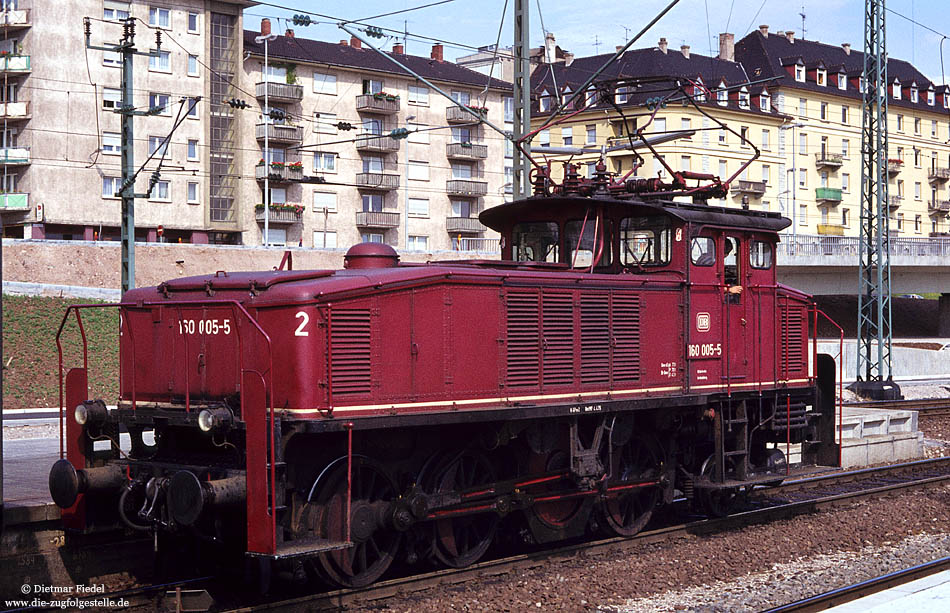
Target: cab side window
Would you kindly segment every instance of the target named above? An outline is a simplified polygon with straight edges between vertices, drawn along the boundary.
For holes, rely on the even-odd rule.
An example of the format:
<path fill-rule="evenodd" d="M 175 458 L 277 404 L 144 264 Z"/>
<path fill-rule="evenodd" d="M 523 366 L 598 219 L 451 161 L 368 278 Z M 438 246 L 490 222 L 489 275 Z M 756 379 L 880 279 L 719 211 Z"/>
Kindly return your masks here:
<path fill-rule="evenodd" d="M 716 249 L 715 240 L 710 237 L 694 237 L 691 242 L 690 255 L 692 264 L 706 267 L 715 265 L 716 261 Z"/>
<path fill-rule="evenodd" d="M 558 252 L 559 236 L 557 223 L 551 222 L 532 222 L 528 223 L 521 223 L 514 226 L 512 234 L 513 260 L 518 261 L 551 262 L 558 262 Z"/>
<path fill-rule="evenodd" d="M 740 274 L 738 257 L 740 244 L 738 238 L 726 236 L 724 242 L 724 254 L 723 258 L 724 268 L 724 281 L 726 285 L 739 285 Z"/>
<path fill-rule="evenodd" d="M 605 222 L 604 226 L 598 226 L 594 219 L 587 219 L 585 224 L 585 220 L 574 220 L 566 222 L 564 230 L 565 247 L 568 257 L 567 262 L 576 268 L 585 268 L 590 266 L 599 255 L 596 266 L 601 267 L 610 266 L 612 257 L 611 240 L 612 233 L 609 221 Z"/>
<path fill-rule="evenodd" d="M 664 266 L 669 264 L 671 259 L 671 234 L 670 221 L 668 217 L 654 216 L 652 217 L 629 217 L 622 220 L 620 227 L 620 256 L 622 264 L 638 266 Z"/>
<path fill-rule="evenodd" d="M 750 245 L 750 264 L 753 269 L 767 269 L 771 268 L 773 259 L 772 256 L 772 244 L 761 241 L 753 241 Z"/>

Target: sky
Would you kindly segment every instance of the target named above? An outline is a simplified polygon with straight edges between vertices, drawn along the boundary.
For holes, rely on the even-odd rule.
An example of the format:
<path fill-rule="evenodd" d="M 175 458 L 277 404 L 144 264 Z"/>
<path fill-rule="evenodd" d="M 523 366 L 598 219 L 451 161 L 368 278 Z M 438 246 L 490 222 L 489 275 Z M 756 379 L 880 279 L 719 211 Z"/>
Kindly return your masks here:
<path fill-rule="evenodd" d="M 495 44 L 506 0 L 449 0 L 437 5 L 387 17 L 372 18 L 380 14 L 423 6 L 440 0 L 273 0 L 245 10 L 245 28 L 258 30 L 260 17 L 270 17 L 276 33 L 292 27 L 298 37 L 335 41 L 350 37 L 337 27 L 338 20 L 367 20 L 367 24 L 409 33 L 406 53 L 428 56 L 432 43 L 417 37 L 430 37 L 446 41 L 445 56 L 449 60 L 473 52 L 471 48 Z M 804 38 L 832 44 L 850 43 L 855 50 L 863 50 L 863 0 L 682 0 L 638 40 L 632 48 L 654 47 L 661 36 L 667 39 L 672 50 L 688 43 L 692 53 L 718 54 L 718 33 L 733 32 L 738 40 L 761 24 L 768 24 L 772 32 L 792 30 L 802 38 L 802 11 L 805 15 Z M 559 47 L 578 56 L 612 52 L 617 45 L 623 45 L 672 0 L 587 0 L 579 3 L 562 0 L 526 0 L 529 6 L 531 46 L 541 46 L 546 30 L 554 33 Z M 941 82 L 941 38 L 950 35 L 950 14 L 945 0 L 886 0 L 887 48 L 890 57 L 911 61 L 934 82 Z M 310 26 L 295 26 L 288 21 L 296 11 L 307 11 L 329 16 Z M 502 47 L 512 45 L 513 0 L 509 0 L 500 39 Z M 943 43 L 944 83 L 950 78 L 950 38 Z M 387 50 L 398 40 L 383 38 Z M 915 25 L 899 15 L 912 19 L 922 25 Z"/>

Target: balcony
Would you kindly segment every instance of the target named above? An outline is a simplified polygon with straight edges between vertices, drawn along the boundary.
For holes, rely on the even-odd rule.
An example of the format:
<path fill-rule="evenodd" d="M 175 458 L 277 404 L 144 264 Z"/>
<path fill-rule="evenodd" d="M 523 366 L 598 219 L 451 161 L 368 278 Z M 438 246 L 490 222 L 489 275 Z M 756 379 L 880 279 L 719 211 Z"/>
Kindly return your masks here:
<path fill-rule="evenodd" d="M 11 121 L 19 119 L 30 119 L 30 102 L 8 102 L 6 103 L 0 103 L 0 119 Z"/>
<path fill-rule="evenodd" d="M 395 211 L 356 211 L 356 226 L 360 227 L 377 228 L 397 228 L 400 224 L 400 213 Z"/>
<path fill-rule="evenodd" d="M 303 97 L 303 89 L 302 85 L 273 82 L 258 82 L 255 87 L 255 97 L 260 100 L 265 99 L 265 91 L 268 98 L 268 102 L 293 103 L 301 101 Z"/>
<path fill-rule="evenodd" d="M 365 172 L 356 174 L 356 184 L 357 188 L 380 190 L 388 191 L 398 189 L 399 185 L 399 175 L 369 172 Z"/>
<path fill-rule="evenodd" d="M 295 126 L 280 124 L 257 124 L 255 132 L 257 140 L 265 140 L 265 135 L 270 142 L 278 143 L 301 144 L 303 139 L 303 130 L 302 126 Z"/>
<path fill-rule="evenodd" d="M 928 211 L 931 213 L 938 213 L 945 214 L 950 213 L 950 200 L 933 200 L 928 203 Z"/>
<path fill-rule="evenodd" d="M 13 147 L 11 148 L 0 148 L 0 165 L 21 165 L 30 163 L 30 149 L 23 147 Z"/>
<path fill-rule="evenodd" d="M 0 193 L 0 211 L 8 212 L 9 211 L 18 211 L 25 212 L 29 211 L 29 193 Z"/>
<path fill-rule="evenodd" d="M 738 180 L 732 187 L 732 192 L 737 193 L 750 194 L 754 196 L 760 196 L 764 194 L 766 190 L 766 183 L 763 181 L 758 181 Z"/>
<path fill-rule="evenodd" d="M 282 204 L 280 205 L 271 205 L 267 218 L 268 224 L 287 225 L 293 224 L 301 222 L 303 209 L 302 205 Z M 256 209 L 255 218 L 258 223 L 264 223 L 265 218 L 264 215 L 263 205 L 258 205 L 254 208 Z"/>
<path fill-rule="evenodd" d="M 451 234 L 464 233 L 480 233 L 484 232 L 486 228 L 480 222 L 476 217 L 446 217 L 446 226 L 447 232 Z"/>
<path fill-rule="evenodd" d="M 21 74 L 29 73 L 31 70 L 30 55 L 0 55 L 0 73 Z"/>
<path fill-rule="evenodd" d="M 362 94 L 357 96 L 356 107 L 358 112 L 366 112 L 382 114 L 395 114 L 399 112 L 400 108 L 400 101 L 398 96 L 386 96 L 378 94 Z"/>
<path fill-rule="evenodd" d="M 820 204 L 836 205 L 842 201 L 842 191 L 840 188 L 818 187 L 816 190 L 816 201 Z"/>
<path fill-rule="evenodd" d="M 891 210 L 895 210 L 901 206 L 903 200 L 903 196 L 898 195 L 888 196 L 888 208 Z"/>
<path fill-rule="evenodd" d="M 938 167 L 934 168 L 931 168 L 928 173 L 928 178 L 931 183 L 938 182 L 947 181 L 950 177 L 950 168 L 945 168 Z"/>
<path fill-rule="evenodd" d="M 819 235 L 834 236 L 844 236 L 844 226 L 839 224 L 826 224 L 817 224 L 817 232 Z"/>
<path fill-rule="evenodd" d="M 815 153 L 816 162 L 816 166 L 820 168 L 825 167 L 837 168 L 841 166 L 843 162 L 843 154 L 837 153 Z"/>
<path fill-rule="evenodd" d="M 887 159 L 887 171 L 889 175 L 895 175 L 901 172 L 903 165 L 903 161 L 899 159 Z"/>
<path fill-rule="evenodd" d="M 273 163 L 269 165 L 260 164 L 256 166 L 255 171 L 256 180 L 262 180 L 267 179 L 274 182 L 281 182 L 302 181 L 303 177 L 303 170 L 302 165 L 296 165 L 299 163 Z"/>
<path fill-rule="evenodd" d="M 18 10 L 6 10 L 0 11 L 0 26 L 10 31 L 31 27 L 30 16 L 30 9 L 20 9 Z"/>
<path fill-rule="evenodd" d="M 475 160 L 483 160 L 488 158 L 487 146 L 482 144 L 464 143 L 448 143 L 446 147 L 446 157 L 452 159 Z"/>
<path fill-rule="evenodd" d="M 468 107 L 470 110 L 475 112 L 478 118 L 467 110 L 455 105 L 446 108 L 446 121 L 449 123 L 476 123 L 480 120 L 486 119 L 487 115 L 487 108 Z"/>
<path fill-rule="evenodd" d="M 457 251 L 483 253 L 497 254 L 501 251 L 500 246 L 500 242 L 498 238 L 482 238 L 460 237 L 452 240 L 452 248 Z"/>
<path fill-rule="evenodd" d="M 356 142 L 356 150 L 363 151 L 382 152 L 386 153 L 391 152 L 397 152 L 400 148 L 400 141 L 389 136 L 375 135 L 358 135 Z"/>
<path fill-rule="evenodd" d="M 446 190 L 449 194 L 471 196 L 484 196 L 487 192 L 487 182 L 481 181 L 452 179 L 447 181 Z"/>

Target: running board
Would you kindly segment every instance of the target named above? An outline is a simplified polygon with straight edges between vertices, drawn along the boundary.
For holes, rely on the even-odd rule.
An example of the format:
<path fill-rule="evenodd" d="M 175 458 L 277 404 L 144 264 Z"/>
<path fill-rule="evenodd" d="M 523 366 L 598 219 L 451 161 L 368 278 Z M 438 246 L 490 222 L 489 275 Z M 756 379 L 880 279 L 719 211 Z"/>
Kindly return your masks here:
<path fill-rule="evenodd" d="M 301 539 L 279 543 L 276 548 L 276 552 L 272 554 L 265 554 L 254 552 L 247 552 L 247 555 L 252 557 L 273 559 L 275 560 L 309 556 L 330 551 L 346 549 L 354 545 L 353 541 L 331 541 L 327 539 L 314 539 Z"/>

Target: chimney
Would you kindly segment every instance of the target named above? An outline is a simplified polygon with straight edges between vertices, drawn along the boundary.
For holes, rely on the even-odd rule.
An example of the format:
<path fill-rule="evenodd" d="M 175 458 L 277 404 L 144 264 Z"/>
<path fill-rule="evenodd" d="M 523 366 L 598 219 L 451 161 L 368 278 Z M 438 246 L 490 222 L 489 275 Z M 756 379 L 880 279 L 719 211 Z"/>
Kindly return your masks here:
<path fill-rule="evenodd" d="M 688 45 L 681 45 L 680 50 L 685 59 L 689 59 L 690 55 L 690 46 Z"/>
<path fill-rule="evenodd" d="M 348 46 L 348 41 L 344 39 L 343 39 L 338 43 L 342 46 Z"/>
<path fill-rule="evenodd" d="M 734 51 L 734 34 L 730 33 L 720 33 L 719 38 L 719 59 L 730 61 L 734 61 L 735 56 Z"/>
<path fill-rule="evenodd" d="M 571 65 L 573 62 L 575 57 L 574 53 L 566 52 L 564 52 L 564 62 L 566 67 Z"/>
<path fill-rule="evenodd" d="M 794 36 L 795 32 L 790 30 L 789 30 L 785 32 L 785 35 L 787 39 L 790 44 L 794 44 Z"/>
<path fill-rule="evenodd" d="M 393 47 L 393 51 L 391 51 L 395 54 L 404 54 L 404 45 L 402 44 L 394 44 Z"/>
<path fill-rule="evenodd" d="M 350 46 L 354 48 L 355 49 L 361 49 L 361 40 L 354 36 L 352 36 L 350 40 Z"/>
<path fill-rule="evenodd" d="M 293 29 L 287 28 L 285 33 L 285 37 L 290 38 L 294 38 L 295 34 Z"/>
<path fill-rule="evenodd" d="M 851 44 L 849 43 L 842 43 L 842 48 L 843 48 L 846 55 L 850 55 L 851 51 Z"/>
<path fill-rule="evenodd" d="M 625 46 L 621 45 L 616 45 L 615 47 L 615 51 L 618 52 Z"/>
<path fill-rule="evenodd" d="M 768 37 L 769 27 L 769 26 L 764 24 L 759 26 L 759 30 L 762 36 L 764 37 Z"/>
<path fill-rule="evenodd" d="M 555 62 L 556 48 L 555 36 L 552 32 L 545 33 L 544 59 L 544 63 L 548 64 L 552 64 Z"/>
<path fill-rule="evenodd" d="M 668 45 L 667 41 L 665 37 L 661 37 L 658 42 L 658 47 L 661 52 L 665 54 L 667 53 L 667 49 Z"/>
<path fill-rule="evenodd" d="M 432 60 L 443 61 L 443 45 L 438 43 L 433 44 L 430 56 Z"/>
<path fill-rule="evenodd" d="M 262 18 L 261 23 L 261 36 L 269 36 L 271 33 L 271 21 L 267 18 Z"/>

